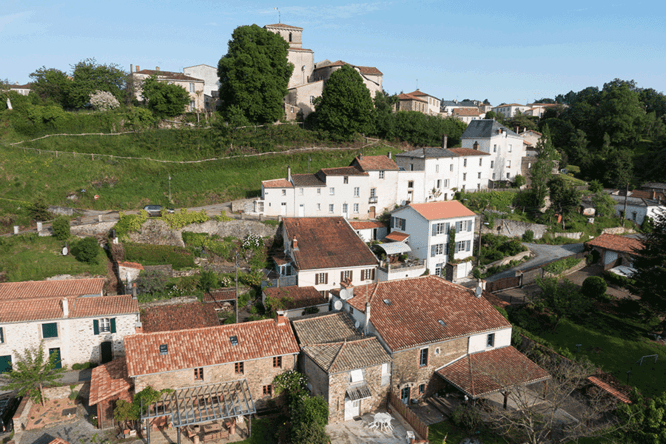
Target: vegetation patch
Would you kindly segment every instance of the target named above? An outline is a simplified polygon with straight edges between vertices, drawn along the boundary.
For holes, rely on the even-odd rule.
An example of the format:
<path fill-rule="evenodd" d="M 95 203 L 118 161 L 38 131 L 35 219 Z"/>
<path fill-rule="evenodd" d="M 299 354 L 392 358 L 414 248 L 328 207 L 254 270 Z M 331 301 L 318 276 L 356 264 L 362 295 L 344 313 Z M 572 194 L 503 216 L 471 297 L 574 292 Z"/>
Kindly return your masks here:
<path fill-rule="evenodd" d="M 186 208 L 182 208 L 179 212 L 167 213 L 163 210 L 162 219 L 173 229 L 180 229 L 190 224 L 207 222 L 210 219 L 204 209 L 198 212 L 188 212 Z"/>
<path fill-rule="evenodd" d="M 194 256 L 191 251 L 183 247 L 132 243 L 127 242 L 123 244 L 125 251 L 125 259 L 128 261 L 141 263 L 143 265 L 162 265 L 171 264 L 173 268 L 177 270 L 196 267 L 194 260 Z"/>
<path fill-rule="evenodd" d="M 580 263 L 584 259 L 580 259 L 573 257 L 568 257 L 563 259 L 549 264 L 544 267 L 544 270 L 554 275 L 558 275 L 567 270 L 574 267 Z"/>

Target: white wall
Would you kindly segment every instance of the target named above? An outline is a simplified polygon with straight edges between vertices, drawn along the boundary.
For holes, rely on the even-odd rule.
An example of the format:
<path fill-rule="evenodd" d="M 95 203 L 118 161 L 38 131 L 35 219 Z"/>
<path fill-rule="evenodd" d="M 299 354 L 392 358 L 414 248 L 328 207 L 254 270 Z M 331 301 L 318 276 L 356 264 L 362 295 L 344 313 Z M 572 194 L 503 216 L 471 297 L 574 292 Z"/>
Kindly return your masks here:
<path fill-rule="evenodd" d="M 298 286 L 301 287 L 313 286 L 319 291 L 335 289 L 340 288 L 340 281 L 341 271 L 352 270 L 352 286 L 358 286 L 375 282 L 370 279 L 361 280 L 361 270 L 375 269 L 375 277 L 376 275 L 377 264 L 365 266 L 332 268 L 311 270 L 298 270 Z M 315 285 L 316 279 L 315 275 L 319 273 L 328 273 L 328 284 L 321 284 Z"/>
<path fill-rule="evenodd" d="M 379 228 L 374 228 L 358 230 L 355 230 L 356 232 L 363 241 L 367 243 L 372 241 L 373 233 L 374 230 L 377 230 L 376 240 L 382 240 L 388 233 L 388 228 L 384 227 L 377 227 Z"/>
<path fill-rule="evenodd" d="M 213 96 L 213 91 L 218 92 L 220 85 L 219 78 L 217 74 L 217 68 L 204 64 L 183 68 L 184 74 L 204 81 L 204 85 L 203 89 L 205 95 Z"/>
<path fill-rule="evenodd" d="M 478 334 L 470 336 L 468 348 L 468 353 L 471 353 L 489 350 L 509 346 L 511 345 L 511 336 L 512 328 L 507 328 L 493 332 L 495 335 L 494 343 L 494 347 L 487 347 L 487 337 L 489 333 Z"/>
<path fill-rule="evenodd" d="M 521 166 L 522 158 L 526 155 L 522 137 L 510 135 L 505 131 L 501 134 L 495 134 L 489 138 L 466 138 L 462 139 L 462 147 L 473 149 L 476 141 L 479 145 L 479 150 L 491 154 L 484 157 L 484 164 L 488 162 L 486 169 L 489 179 L 494 180 L 514 180 L 516 175 L 521 173 Z M 492 161 L 493 168 L 489 168 Z M 509 160 L 511 164 L 509 168 L 508 164 Z M 509 176 L 507 179 L 507 172 Z"/>

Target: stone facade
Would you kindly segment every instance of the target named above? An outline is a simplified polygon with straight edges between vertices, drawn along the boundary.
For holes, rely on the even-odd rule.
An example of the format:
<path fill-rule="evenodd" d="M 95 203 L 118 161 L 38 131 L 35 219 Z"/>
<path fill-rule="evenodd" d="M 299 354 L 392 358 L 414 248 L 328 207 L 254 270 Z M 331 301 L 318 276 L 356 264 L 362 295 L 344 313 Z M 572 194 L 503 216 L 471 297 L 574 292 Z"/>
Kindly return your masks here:
<path fill-rule="evenodd" d="M 431 396 L 439 390 L 444 387 L 444 381 L 438 377 L 433 377 L 435 370 L 466 354 L 468 350 L 468 337 L 445 341 L 426 346 L 395 352 L 394 357 L 392 380 L 392 388 L 399 396 L 404 388 L 410 387 L 409 399 L 420 399 Z M 420 353 L 423 348 L 428 348 L 428 365 L 420 367 Z M 424 392 L 419 394 L 419 388 L 422 385 L 426 386 Z"/>
<path fill-rule="evenodd" d="M 204 380 L 194 380 L 194 368 L 138 376 L 134 377 L 135 392 L 138 392 L 149 386 L 157 390 L 166 389 L 175 389 L 246 379 L 253 399 L 257 408 L 263 408 L 271 397 L 263 394 L 263 386 L 272 386 L 275 376 L 282 373 L 296 368 L 296 355 L 283 355 L 282 360 L 282 367 L 273 368 L 273 357 L 261 358 L 244 362 L 244 372 L 240 374 L 235 373 L 235 363 L 228 363 L 204 367 Z"/>

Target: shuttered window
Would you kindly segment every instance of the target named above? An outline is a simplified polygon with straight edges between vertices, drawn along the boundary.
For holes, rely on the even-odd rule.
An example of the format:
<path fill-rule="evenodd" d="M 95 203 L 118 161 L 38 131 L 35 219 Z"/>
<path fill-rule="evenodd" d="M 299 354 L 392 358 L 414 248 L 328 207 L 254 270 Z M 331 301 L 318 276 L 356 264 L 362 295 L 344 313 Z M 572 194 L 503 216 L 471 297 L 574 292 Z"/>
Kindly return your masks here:
<path fill-rule="evenodd" d="M 315 285 L 324 284 L 328 284 L 328 273 L 316 273 L 315 276 Z"/>
<path fill-rule="evenodd" d="M 42 324 L 42 338 L 46 339 L 49 338 L 57 338 L 58 336 L 57 323 L 49 323 L 45 324 Z"/>
<path fill-rule="evenodd" d="M 93 330 L 95 335 L 99 335 L 101 331 L 103 333 L 109 332 L 112 333 L 116 333 L 116 318 L 104 318 L 97 320 L 98 319 L 93 320 Z"/>

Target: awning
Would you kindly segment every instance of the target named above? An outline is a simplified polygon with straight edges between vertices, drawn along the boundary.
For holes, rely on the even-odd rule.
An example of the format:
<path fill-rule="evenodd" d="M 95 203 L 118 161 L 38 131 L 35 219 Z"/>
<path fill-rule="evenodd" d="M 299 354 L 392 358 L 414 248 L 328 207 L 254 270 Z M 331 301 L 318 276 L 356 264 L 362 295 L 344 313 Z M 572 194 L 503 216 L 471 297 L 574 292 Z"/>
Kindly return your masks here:
<path fill-rule="evenodd" d="M 473 399 L 512 387 L 532 384 L 544 380 L 550 379 L 550 375 L 543 369 L 513 347 L 509 346 L 487 351 L 469 354 L 436 371 L 438 375 Z"/>
<path fill-rule="evenodd" d="M 391 243 L 378 244 L 378 246 L 384 250 L 388 255 L 393 254 L 400 254 L 412 251 L 410 247 L 406 243 L 402 242 L 389 242 Z"/>
<path fill-rule="evenodd" d="M 363 385 L 348 388 L 346 391 L 346 396 L 349 400 L 354 401 L 369 398 L 372 396 L 370 391 L 367 385 L 363 383 Z"/>
<path fill-rule="evenodd" d="M 252 414 L 257 413 L 246 379 L 234 381 L 182 389 L 178 389 L 170 393 L 164 393 L 159 400 L 147 406 L 141 404 L 141 420 L 166 416 L 170 416 L 174 426 L 179 427 Z"/>

